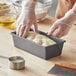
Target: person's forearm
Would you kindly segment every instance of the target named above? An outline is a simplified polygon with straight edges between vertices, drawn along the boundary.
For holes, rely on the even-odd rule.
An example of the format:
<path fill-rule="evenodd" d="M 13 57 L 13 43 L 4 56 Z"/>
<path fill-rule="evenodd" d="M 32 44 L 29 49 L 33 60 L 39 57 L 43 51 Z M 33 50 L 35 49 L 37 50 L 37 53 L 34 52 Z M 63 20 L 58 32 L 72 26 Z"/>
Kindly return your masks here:
<path fill-rule="evenodd" d="M 61 22 L 69 25 L 70 26 L 76 22 L 76 2 L 74 6 L 74 7 L 67 12 L 63 18 L 61 18 Z"/>
<path fill-rule="evenodd" d="M 35 7 L 37 0 L 23 0 L 22 3 L 21 7 L 22 6 L 21 12 L 19 16 L 18 20 L 24 17 L 25 17 L 26 13 L 28 12 L 29 13 L 33 13 L 31 12 L 35 13 Z"/>
<path fill-rule="evenodd" d="M 26 0 L 28 1 L 24 0 L 22 3 L 22 6 L 25 7 L 31 7 L 29 8 L 35 7 L 37 0 Z"/>
<path fill-rule="evenodd" d="M 74 4 L 75 4 L 76 0 L 58 0 L 58 3 L 56 11 L 55 17 L 58 19 L 62 18 L 67 12 L 68 11 L 73 8 Z"/>

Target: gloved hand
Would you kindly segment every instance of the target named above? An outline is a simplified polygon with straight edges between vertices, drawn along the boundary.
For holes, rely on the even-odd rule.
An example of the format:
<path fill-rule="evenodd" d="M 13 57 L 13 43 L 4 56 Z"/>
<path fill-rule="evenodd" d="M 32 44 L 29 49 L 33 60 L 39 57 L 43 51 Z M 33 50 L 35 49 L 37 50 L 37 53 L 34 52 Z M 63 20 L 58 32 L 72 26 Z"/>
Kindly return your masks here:
<path fill-rule="evenodd" d="M 64 17 L 58 20 L 54 23 L 50 29 L 50 32 L 49 30 L 48 35 L 52 35 L 60 38 L 61 37 L 67 34 L 69 31 L 72 25 L 72 23 L 73 25 L 76 20 L 76 15 L 72 9 L 66 13 Z"/>
<path fill-rule="evenodd" d="M 24 0 L 22 4 L 22 10 L 20 15 L 16 23 L 17 27 L 17 31 L 16 29 L 17 34 L 21 37 L 26 37 L 28 33 L 28 32 L 32 25 L 34 25 L 34 28 L 36 32 L 38 31 L 36 19 L 35 12 L 35 8 L 36 2 L 34 0 L 30 1 L 30 0 L 26 2 L 25 1 L 27 0 Z"/>

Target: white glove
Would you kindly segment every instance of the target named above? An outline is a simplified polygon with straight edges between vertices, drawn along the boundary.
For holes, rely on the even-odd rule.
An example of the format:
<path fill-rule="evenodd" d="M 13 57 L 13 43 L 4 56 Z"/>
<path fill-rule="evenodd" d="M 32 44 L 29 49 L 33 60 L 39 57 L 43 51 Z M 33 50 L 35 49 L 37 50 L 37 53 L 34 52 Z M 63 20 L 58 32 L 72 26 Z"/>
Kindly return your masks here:
<path fill-rule="evenodd" d="M 35 31 L 38 31 L 36 19 L 35 12 L 35 6 L 36 2 L 32 0 L 31 2 L 30 0 L 26 2 L 24 1 L 23 0 L 22 6 L 22 10 L 20 15 L 16 23 L 18 27 L 17 26 L 17 31 L 16 31 L 18 35 L 22 37 L 26 37 L 28 33 L 30 28 L 31 28 L 32 24 L 34 24 L 34 27 Z"/>
<path fill-rule="evenodd" d="M 71 10 L 67 12 L 64 17 L 58 20 L 54 23 L 50 29 L 50 32 L 49 30 L 48 35 L 52 35 L 60 38 L 61 37 L 67 34 L 72 25 L 72 23 L 73 25 L 76 20 L 76 14 L 72 11 L 74 10 Z"/>

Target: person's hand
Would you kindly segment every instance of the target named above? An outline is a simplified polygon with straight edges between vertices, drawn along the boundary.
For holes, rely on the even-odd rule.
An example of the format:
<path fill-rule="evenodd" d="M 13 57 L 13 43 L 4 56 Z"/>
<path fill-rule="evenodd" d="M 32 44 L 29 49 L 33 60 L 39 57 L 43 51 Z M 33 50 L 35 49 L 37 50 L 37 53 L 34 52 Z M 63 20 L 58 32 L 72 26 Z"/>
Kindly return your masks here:
<path fill-rule="evenodd" d="M 70 11 L 66 13 L 64 17 L 58 20 L 54 23 L 50 29 L 50 32 L 49 30 L 48 35 L 52 35 L 60 38 L 61 37 L 65 35 L 69 32 L 69 30 L 76 20 L 76 12 L 75 14 L 73 10 L 70 10 Z"/>
<path fill-rule="evenodd" d="M 22 11 L 16 23 L 18 27 L 17 26 L 17 30 L 16 33 L 21 37 L 26 37 L 32 25 L 34 25 L 34 30 L 37 32 L 38 31 L 36 19 L 35 12 L 35 3 L 30 2 L 30 4 L 28 1 L 29 4 L 26 3 L 26 6 L 25 3 L 22 9 Z"/>
<path fill-rule="evenodd" d="M 59 38 L 65 35 L 69 32 L 70 26 L 66 24 L 61 22 L 61 20 L 57 20 L 51 27 L 49 33 L 48 31 L 48 35 L 52 36 L 50 35 L 55 36 Z"/>

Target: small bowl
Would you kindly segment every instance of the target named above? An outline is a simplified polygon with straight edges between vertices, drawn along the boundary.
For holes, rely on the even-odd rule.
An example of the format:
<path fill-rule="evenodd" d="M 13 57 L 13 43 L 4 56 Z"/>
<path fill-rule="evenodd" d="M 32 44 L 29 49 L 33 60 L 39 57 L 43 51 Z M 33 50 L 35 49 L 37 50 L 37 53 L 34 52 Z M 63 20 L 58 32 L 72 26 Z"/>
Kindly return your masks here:
<path fill-rule="evenodd" d="M 14 24 L 17 18 L 17 14 L 16 10 L 12 4 L 8 1 L 7 2 L 3 1 L 2 3 L 0 0 L 0 26 L 1 26 L 8 29 L 13 30 L 17 29 L 16 28 L 15 24 Z"/>
<path fill-rule="evenodd" d="M 18 16 L 14 13 L 7 13 L 7 14 L 0 16 L 0 25 L 5 28 L 12 30 L 15 30 L 16 28 L 15 24 L 17 17 Z"/>
<path fill-rule="evenodd" d="M 9 58 L 10 64 L 10 68 L 16 70 L 20 70 L 25 68 L 25 61 L 22 57 L 18 56 L 14 56 Z"/>

